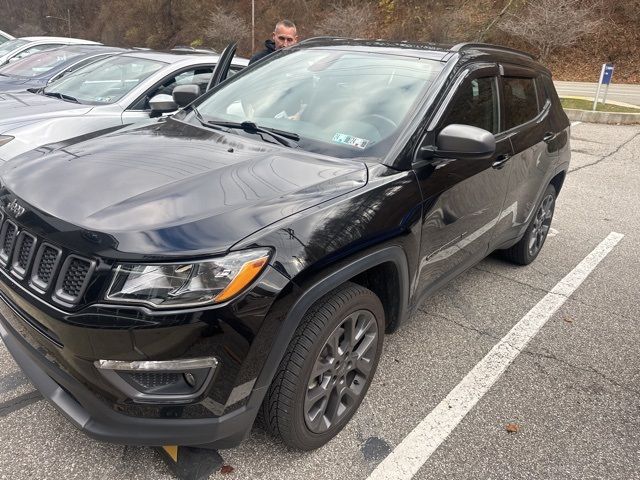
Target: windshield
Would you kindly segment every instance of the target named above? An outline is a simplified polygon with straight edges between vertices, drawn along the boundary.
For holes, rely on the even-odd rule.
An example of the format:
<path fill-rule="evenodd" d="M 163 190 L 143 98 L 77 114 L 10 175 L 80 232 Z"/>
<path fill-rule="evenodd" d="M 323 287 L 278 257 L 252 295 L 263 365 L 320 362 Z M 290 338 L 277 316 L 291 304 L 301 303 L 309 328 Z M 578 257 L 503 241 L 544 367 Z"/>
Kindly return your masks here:
<path fill-rule="evenodd" d="M 57 50 L 49 50 L 33 54 L 17 62 L 6 65 L 0 69 L 0 75 L 19 77 L 34 77 L 45 73 L 59 65 L 81 54 L 81 52 L 73 52 L 59 49 Z"/>
<path fill-rule="evenodd" d="M 77 99 L 79 103 L 94 104 L 108 104 L 115 103 L 128 93 L 141 82 L 167 64 L 163 62 L 127 56 L 116 56 L 99 61 L 77 70 L 75 73 L 53 83 L 44 90 L 44 94 L 59 94 Z"/>
<path fill-rule="evenodd" d="M 295 51 L 275 58 L 258 68 L 239 75 L 196 107 L 205 121 L 253 122 L 257 125 L 297 134 L 300 138 L 299 146 L 308 150 L 345 158 L 361 156 L 382 157 L 400 132 L 400 127 L 421 94 L 425 92 L 442 68 L 439 61 L 378 53 L 310 49 Z"/>
<path fill-rule="evenodd" d="M 30 42 L 26 40 L 18 39 L 14 39 L 1 44 L 0 45 L 0 56 L 4 55 Z"/>

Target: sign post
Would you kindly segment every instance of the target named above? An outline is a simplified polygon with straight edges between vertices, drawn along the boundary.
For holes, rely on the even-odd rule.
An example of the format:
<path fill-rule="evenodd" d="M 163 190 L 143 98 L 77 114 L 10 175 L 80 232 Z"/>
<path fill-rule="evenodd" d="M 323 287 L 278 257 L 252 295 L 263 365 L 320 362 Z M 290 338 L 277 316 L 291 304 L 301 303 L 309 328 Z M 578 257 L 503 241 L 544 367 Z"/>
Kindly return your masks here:
<path fill-rule="evenodd" d="M 600 94 L 600 90 L 602 85 L 606 85 L 605 90 L 603 101 L 603 104 L 606 103 L 606 98 L 613 73 L 614 69 L 614 65 L 610 63 L 602 64 L 602 67 L 598 83 L 598 85 L 592 109 L 595 112 Z"/>

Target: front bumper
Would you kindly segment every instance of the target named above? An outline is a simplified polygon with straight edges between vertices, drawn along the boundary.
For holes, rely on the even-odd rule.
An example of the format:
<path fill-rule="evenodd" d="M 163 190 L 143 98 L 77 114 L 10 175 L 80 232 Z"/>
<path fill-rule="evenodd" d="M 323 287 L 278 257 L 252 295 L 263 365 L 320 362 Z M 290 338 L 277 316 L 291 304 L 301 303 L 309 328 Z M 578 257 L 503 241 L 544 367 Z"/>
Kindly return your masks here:
<path fill-rule="evenodd" d="M 0 295 L 0 334 L 7 348 L 22 369 L 42 395 L 79 429 L 95 439 L 119 444 L 157 446 L 168 445 L 205 445 L 214 448 L 230 448 L 240 443 L 250 430 L 256 415 L 259 402 L 251 402 L 222 416 L 209 418 L 144 418 L 125 415 L 110 408 L 91 391 L 48 358 L 45 351 L 26 339 L 33 335 L 38 335 L 37 331 L 28 332 L 25 319 Z M 262 398 L 262 392 L 253 390 L 252 398 Z"/>

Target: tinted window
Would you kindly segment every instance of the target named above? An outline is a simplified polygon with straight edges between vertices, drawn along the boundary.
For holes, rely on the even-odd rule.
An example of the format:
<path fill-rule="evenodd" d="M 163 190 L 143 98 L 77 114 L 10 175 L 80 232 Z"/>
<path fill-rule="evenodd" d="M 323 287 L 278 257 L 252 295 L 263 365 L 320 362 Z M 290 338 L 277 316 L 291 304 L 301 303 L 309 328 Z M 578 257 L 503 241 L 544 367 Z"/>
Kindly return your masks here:
<path fill-rule="evenodd" d="M 538 112 L 535 83 L 534 78 L 525 78 L 503 77 L 506 130 L 512 128 L 527 122 L 537 116 Z"/>
<path fill-rule="evenodd" d="M 494 134 L 499 132 L 499 120 L 497 96 L 497 89 L 495 77 L 483 77 L 464 82 L 460 87 L 442 122 L 441 127 L 451 124 L 462 124 L 469 125 L 484 129 Z"/>

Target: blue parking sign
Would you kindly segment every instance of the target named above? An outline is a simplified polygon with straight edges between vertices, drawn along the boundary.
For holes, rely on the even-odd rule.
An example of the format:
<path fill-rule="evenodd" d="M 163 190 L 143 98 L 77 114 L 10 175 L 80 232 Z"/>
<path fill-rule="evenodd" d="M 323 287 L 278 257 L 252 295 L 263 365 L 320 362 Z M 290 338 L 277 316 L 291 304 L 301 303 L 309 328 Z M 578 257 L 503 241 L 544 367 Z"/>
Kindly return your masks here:
<path fill-rule="evenodd" d="M 605 64 L 604 72 L 602 78 L 602 84 L 606 85 L 610 84 L 614 69 L 614 65 L 612 63 L 609 63 Z"/>

